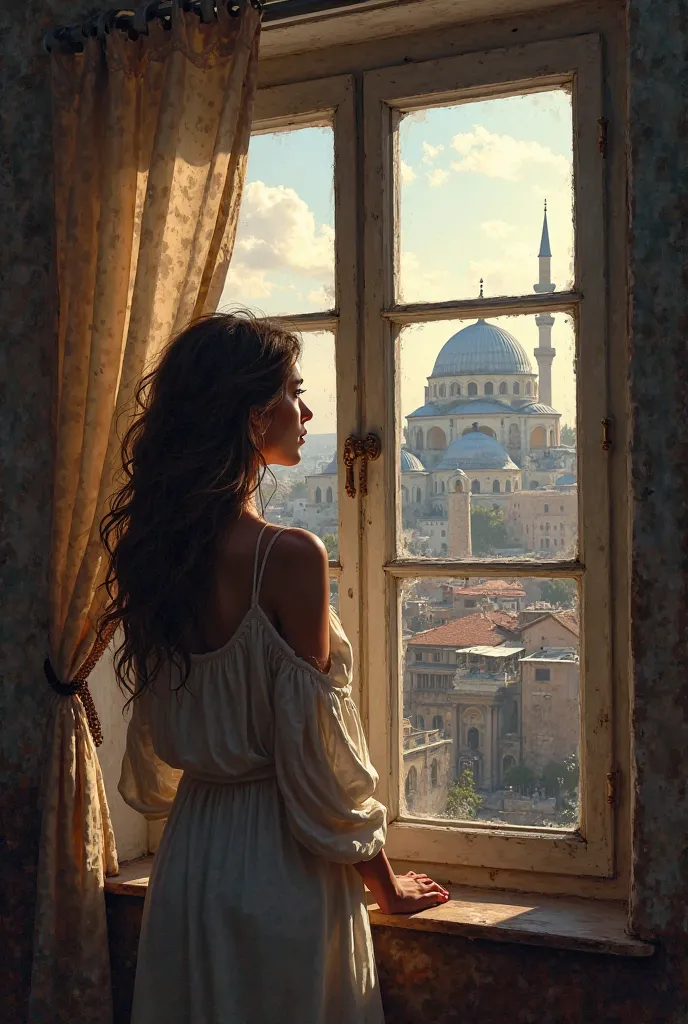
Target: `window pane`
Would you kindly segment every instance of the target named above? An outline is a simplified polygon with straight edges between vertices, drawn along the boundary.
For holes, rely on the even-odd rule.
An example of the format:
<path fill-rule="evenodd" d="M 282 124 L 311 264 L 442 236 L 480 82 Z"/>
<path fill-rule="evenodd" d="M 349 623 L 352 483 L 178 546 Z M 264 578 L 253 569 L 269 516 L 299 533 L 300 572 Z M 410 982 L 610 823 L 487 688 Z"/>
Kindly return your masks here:
<path fill-rule="evenodd" d="M 399 124 L 401 261 L 397 293 L 399 302 L 416 302 L 478 297 L 482 278 L 484 296 L 513 295 L 571 289 L 573 274 L 572 110 L 570 93 L 562 88 L 543 92 L 419 110 L 406 115 Z"/>
<path fill-rule="evenodd" d="M 404 557 L 424 557 L 573 559 L 577 552 L 577 490 L 575 332 L 572 317 L 556 313 L 413 325 L 403 329 L 400 342 L 401 410 L 404 435 L 401 454 L 401 532 L 398 552 Z"/>
<path fill-rule="evenodd" d="M 400 583 L 403 645 L 401 788 L 402 807 L 407 815 L 543 827 L 575 827 L 579 820 L 579 746 L 580 732 L 579 665 L 580 635 L 578 590 L 575 581 L 559 579 L 470 579 L 427 578 Z"/>
<path fill-rule="evenodd" d="M 337 453 L 335 339 L 329 331 L 303 334 L 300 366 L 305 392 L 303 399 L 313 413 L 313 418 L 306 424 L 307 436 L 301 451 L 301 463 L 293 467 L 273 466 L 263 481 L 260 497 L 266 506 L 265 515 L 269 521 L 279 525 L 304 528 L 312 531 L 323 539 L 332 560 L 338 557 Z"/>
<path fill-rule="evenodd" d="M 282 315 L 331 310 L 334 306 L 334 206 L 333 173 L 334 165 L 333 132 L 329 126 L 271 133 L 252 137 L 245 185 L 234 252 L 219 306 L 223 310 L 239 304 L 268 315 Z"/>

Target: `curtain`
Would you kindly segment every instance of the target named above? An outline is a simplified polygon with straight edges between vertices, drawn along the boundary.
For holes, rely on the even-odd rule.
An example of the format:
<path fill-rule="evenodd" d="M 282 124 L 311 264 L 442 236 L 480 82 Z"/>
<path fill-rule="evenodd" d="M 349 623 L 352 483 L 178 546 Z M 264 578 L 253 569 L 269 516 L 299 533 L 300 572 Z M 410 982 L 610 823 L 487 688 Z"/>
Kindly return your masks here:
<path fill-rule="evenodd" d="M 105 601 L 101 585 L 105 570 L 98 529 L 117 477 L 120 440 L 133 415 L 135 385 L 169 338 L 195 316 L 216 307 L 232 251 L 245 172 L 256 83 L 260 14 L 244 1 L 232 17 L 222 3 L 208 25 L 173 3 L 170 22 L 140 20 L 137 39 L 114 28 L 86 40 L 81 55 L 52 55 L 58 365 L 55 423 L 55 468 L 50 566 L 49 656 L 44 671 L 54 691 L 45 748 L 30 1019 L 31 1024 L 110 1024 L 112 1013 L 103 877 L 117 872 L 117 855 L 96 749 L 100 730 L 86 680 L 104 645 L 95 645 L 95 628 Z"/>

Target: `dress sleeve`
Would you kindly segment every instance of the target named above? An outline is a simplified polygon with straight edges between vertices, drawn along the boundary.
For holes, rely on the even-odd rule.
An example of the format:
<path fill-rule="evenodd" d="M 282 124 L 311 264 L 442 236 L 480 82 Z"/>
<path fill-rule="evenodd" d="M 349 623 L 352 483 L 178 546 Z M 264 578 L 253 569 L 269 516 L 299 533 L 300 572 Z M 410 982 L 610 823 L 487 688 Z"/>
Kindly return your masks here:
<path fill-rule="evenodd" d="M 148 695 L 144 693 L 132 702 L 132 713 L 127 732 L 126 750 L 123 758 L 118 789 L 125 802 L 148 820 L 158 820 L 167 818 L 174 800 L 182 771 L 171 767 L 159 758 L 154 751 L 148 713 Z"/>
<path fill-rule="evenodd" d="M 351 864 L 372 859 L 384 845 L 386 834 L 386 808 L 372 796 L 379 778 L 371 763 L 357 708 L 352 700 L 350 687 L 332 685 L 325 675 L 285 660 L 275 683 L 275 760 L 278 783 L 284 799 L 289 826 L 296 839 L 313 853 L 331 861 Z"/>

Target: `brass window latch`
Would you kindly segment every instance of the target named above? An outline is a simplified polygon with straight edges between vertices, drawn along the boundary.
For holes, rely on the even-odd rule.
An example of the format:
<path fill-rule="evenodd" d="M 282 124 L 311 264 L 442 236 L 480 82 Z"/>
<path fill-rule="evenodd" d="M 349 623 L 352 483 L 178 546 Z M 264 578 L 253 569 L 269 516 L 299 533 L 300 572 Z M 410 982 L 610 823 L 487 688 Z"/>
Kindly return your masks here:
<path fill-rule="evenodd" d="M 359 470 L 359 489 L 362 496 L 367 495 L 367 464 L 369 460 L 374 461 L 381 455 L 381 442 L 377 436 L 371 433 L 363 440 L 356 438 L 352 435 L 345 439 L 343 451 L 343 458 L 346 468 L 346 493 L 353 498 L 356 494 L 356 488 L 354 474 L 354 466 L 357 459 L 361 460 Z"/>

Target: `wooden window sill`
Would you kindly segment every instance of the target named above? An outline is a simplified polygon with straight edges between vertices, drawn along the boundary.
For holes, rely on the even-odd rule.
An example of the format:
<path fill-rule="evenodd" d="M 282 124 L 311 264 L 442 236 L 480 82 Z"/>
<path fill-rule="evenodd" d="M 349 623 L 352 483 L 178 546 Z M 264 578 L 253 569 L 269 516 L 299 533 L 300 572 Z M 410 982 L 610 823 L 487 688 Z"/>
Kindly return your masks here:
<path fill-rule="evenodd" d="M 625 905 L 617 902 L 595 901 L 569 897 L 543 896 L 451 886 L 452 900 L 444 905 L 412 915 L 385 915 L 372 902 L 369 906 L 371 925 L 461 936 L 473 940 L 523 944 L 559 949 L 636 958 L 650 957 L 654 952 L 654 946 L 630 936 L 626 930 L 627 917 Z M 148 857 L 122 865 L 118 876 L 107 878 L 105 884 L 106 893 L 144 898 L 153 858 Z"/>

